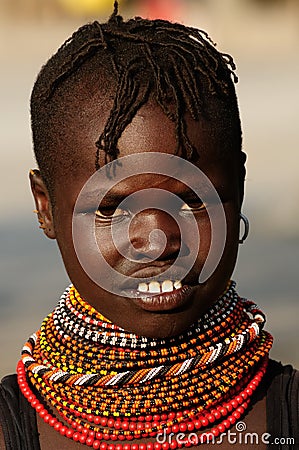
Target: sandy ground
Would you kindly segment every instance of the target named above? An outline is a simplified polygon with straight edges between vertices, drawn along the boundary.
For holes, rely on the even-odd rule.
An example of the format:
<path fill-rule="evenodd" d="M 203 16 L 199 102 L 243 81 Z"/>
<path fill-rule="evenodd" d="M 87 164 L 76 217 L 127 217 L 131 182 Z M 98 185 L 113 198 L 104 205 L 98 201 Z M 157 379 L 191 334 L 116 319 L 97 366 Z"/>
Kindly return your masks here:
<path fill-rule="evenodd" d="M 235 277 L 238 282 L 240 292 L 255 299 L 268 313 L 268 328 L 276 337 L 273 356 L 286 362 L 291 362 L 299 367 L 298 332 L 299 303 L 298 299 L 299 213 L 298 143 L 299 139 L 298 114 L 299 95 L 298 82 L 299 67 L 298 50 L 298 27 L 292 14 L 252 15 L 239 11 L 233 14 L 213 8 L 190 11 L 184 21 L 208 29 L 216 41 L 222 42 L 221 49 L 231 51 L 237 62 L 240 81 L 238 89 L 244 132 L 244 149 L 249 154 L 244 211 L 251 219 L 251 236 L 242 248 Z M 54 307 L 59 295 L 68 282 L 54 243 L 46 240 L 40 235 L 32 212 L 33 206 L 28 187 L 27 174 L 30 167 L 34 166 L 29 125 L 28 99 L 36 74 L 43 63 L 78 24 L 70 21 L 23 22 L 19 20 L 13 23 L 2 20 L 0 31 L 0 62 L 1 66 L 0 103 L 1 124 L 0 142 L 1 146 L 0 233 L 0 315 L 1 363 L 0 376 L 14 370 L 20 347 L 29 334 L 35 331 L 42 318 Z"/>

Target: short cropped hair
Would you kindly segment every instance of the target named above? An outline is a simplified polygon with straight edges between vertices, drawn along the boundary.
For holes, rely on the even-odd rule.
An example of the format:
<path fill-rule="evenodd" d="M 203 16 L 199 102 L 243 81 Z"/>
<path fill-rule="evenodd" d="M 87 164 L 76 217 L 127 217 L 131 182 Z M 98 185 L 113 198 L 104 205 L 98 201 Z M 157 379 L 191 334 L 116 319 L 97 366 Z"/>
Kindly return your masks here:
<path fill-rule="evenodd" d="M 115 1 L 114 11 L 109 20 L 102 24 L 97 21 L 82 26 L 66 41 L 41 69 L 33 89 L 31 99 L 31 114 L 34 151 L 43 178 L 49 190 L 52 192 L 56 149 L 51 148 L 51 130 L 48 125 L 50 117 L 57 105 L 66 95 L 73 96 L 70 87 L 77 75 L 98 77 L 99 90 L 103 89 L 103 78 L 106 86 L 113 94 L 113 104 L 107 121 L 101 134 L 95 142 L 95 169 L 99 169 L 99 151 L 104 151 L 106 163 L 116 159 L 119 155 L 118 142 L 123 132 L 141 107 L 151 99 L 155 100 L 169 119 L 175 124 L 177 149 L 181 156 L 191 161 L 200 157 L 195 147 L 188 137 L 186 127 L 186 115 L 190 114 L 195 121 L 202 117 L 220 121 L 224 128 L 229 129 L 232 141 L 231 145 L 239 158 L 241 197 L 243 193 L 245 154 L 241 151 L 242 137 L 239 112 L 234 84 L 237 80 L 235 65 L 231 56 L 217 51 L 215 45 L 204 31 L 163 20 L 149 20 L 138 17 L 125 21 L 118 13 L 118 5 Z M 216 111 L 220 108 L 222 118 Z"/>

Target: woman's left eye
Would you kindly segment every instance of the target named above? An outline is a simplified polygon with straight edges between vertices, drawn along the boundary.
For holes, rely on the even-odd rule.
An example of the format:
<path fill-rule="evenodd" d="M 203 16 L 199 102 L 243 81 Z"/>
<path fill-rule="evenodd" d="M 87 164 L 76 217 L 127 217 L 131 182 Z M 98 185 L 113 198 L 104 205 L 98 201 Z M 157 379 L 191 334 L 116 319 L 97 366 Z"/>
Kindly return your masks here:
<path fill-rule="evenodd" d="M 200 200 L 201 199 L 197 199 L 195 200 L 191 200 L 184 203 L 181 208 L 181 211 L 185 212 L 192 211 L 190 212 L 195 212 L 200 211 L 205 209 L 206 207 L 205 203 Z"/>

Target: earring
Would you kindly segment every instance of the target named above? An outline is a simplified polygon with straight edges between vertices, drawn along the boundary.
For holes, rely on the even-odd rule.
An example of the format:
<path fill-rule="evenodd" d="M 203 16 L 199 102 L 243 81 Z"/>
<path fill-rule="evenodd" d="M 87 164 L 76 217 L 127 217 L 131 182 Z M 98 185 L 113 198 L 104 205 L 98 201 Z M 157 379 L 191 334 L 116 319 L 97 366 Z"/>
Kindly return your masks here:
<path fill-rule="evenodd" d="M 38 221 L 40 225 L 39 228 L 45 230 L 46 228 L 46 224 L 45 226 L 44 220 L 43 218 L 39 216 L 39 214 L 38 210 L 34 210 L 32 211 L 38 215 Z"/>
<path fill-rule="evenodd" d="M 39 220 L 40 225 L 39 228 L 45 230 L 46 228 L 46 224 L 45 226 L 44 221 L 41 217 Z"/>
<path fill-rule="evenodd" d="M 240 220 L 243 222 L 244 226 L 244 232 L 242 236 L 239 240 L 239 244 L 243 244 L 247 237 L 249 233 L 249 221 L 245 215 L 241 213 L 240 214 Z"/>

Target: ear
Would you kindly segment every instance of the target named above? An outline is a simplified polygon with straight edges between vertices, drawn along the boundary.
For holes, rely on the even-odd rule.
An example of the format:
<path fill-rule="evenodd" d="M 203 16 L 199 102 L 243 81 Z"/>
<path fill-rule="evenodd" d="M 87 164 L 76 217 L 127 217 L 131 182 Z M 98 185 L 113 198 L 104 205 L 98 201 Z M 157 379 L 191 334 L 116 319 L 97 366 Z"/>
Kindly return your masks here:
<path fill-rule="evenodd" d="M 38 169 L 30 170 L 29 178 L 30 178 L 31 189 L 34 197 L 37 212 L 39 221 L 44 232 L 47 237 L 51 239 L 55 239 L 56 238 L 53 218 L 52 207 L 50 198 L 49 193 L 43 180 Z"/>

